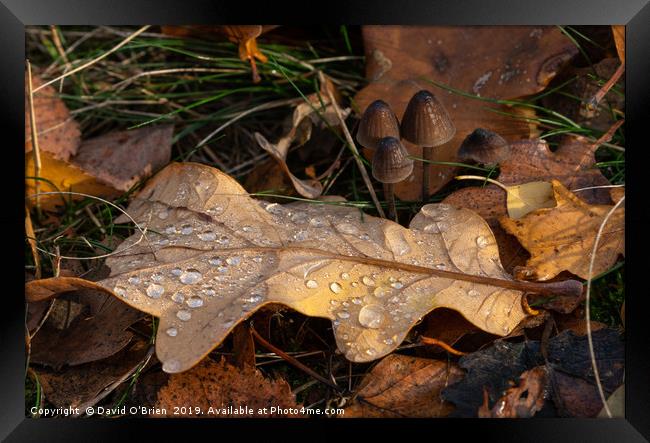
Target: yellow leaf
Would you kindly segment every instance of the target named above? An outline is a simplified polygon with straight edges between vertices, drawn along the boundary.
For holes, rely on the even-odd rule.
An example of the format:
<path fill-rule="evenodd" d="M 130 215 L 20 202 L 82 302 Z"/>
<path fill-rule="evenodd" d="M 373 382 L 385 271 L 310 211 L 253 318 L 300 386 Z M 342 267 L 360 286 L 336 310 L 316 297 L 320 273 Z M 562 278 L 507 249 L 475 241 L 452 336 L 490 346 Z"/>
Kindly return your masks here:
<path fill-rule="evenodd" d="M 519 185 L 507 186 L 507 208 L 509 217 L 513 219 L 518 219 L 532 211 L 541 208 L 549 208 L 555 206 L 555 199 L 553 198 L 552 185 L 548 182 L 539 181 L 537 182 L 532 182 Z"/>

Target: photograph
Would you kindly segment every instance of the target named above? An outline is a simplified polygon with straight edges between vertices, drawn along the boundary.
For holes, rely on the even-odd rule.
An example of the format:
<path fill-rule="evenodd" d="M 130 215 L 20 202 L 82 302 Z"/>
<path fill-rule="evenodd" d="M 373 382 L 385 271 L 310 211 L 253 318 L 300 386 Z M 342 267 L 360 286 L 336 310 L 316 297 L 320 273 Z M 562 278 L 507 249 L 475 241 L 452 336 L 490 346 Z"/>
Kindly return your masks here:
<path fill-rule="evenodd" d="M 625 265 L 626 103 L 626 23 L 591 25 L 535 25 L 208 25 L 121 25 L 31 24 L 24 26 L 24 155 L 24 416 L 28 419 L 219 418 L 363 418 L 624 419 L 626 415 L 626 269 Z"/>

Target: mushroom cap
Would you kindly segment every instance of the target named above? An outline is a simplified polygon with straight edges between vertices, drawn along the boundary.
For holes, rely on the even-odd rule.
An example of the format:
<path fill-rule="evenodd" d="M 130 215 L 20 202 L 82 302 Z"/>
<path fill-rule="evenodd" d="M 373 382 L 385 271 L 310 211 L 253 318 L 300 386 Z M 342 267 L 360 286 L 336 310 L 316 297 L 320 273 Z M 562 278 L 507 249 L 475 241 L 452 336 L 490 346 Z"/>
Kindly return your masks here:
<path fill-rule="evenodd" d="M 426 90 L 421 90 L 414 95 L 409 102 L 403 116 L 401 124 L 401 133 L 402 137 L 410 142 L 419 146 L 432 147 L 443 145 L 454 137 L 456 129 L 449 116 L 446 110 L 443 106 L 432 93 Z"/>
<path fill-rule="evenodd" d="M 376 149 L 379 140 L 385 137 L 392 137 L 399 138 L 400 134 L 399 124 L 397 118 L 387 103 L 381 100 L 376 100 L 368 106 L 362 116 L 356 135 L 356 140 L 364 147 L 370 149 Z"/>
<path fill-rule="evenodd" d="M 382 183 L 398 183 L 410 176 L 413 170 L 414 163 L 412 159 L 408 158 L 408 153 L 398 138 L 390 137 L 385 137 L 380 140 L 375 151 L 372 161 L 372 174 L 375 179 Z"/>
<path fill-rule="evenodd" d="M 505 139 L 495 132 L 481 128 L 477 128 L 465 138 L 460 147 L 458 153 L 458 158 L 462 160 L 473 160 L 479 163 L 493 165 L 501 162 L 505 160 L 509 157 L 511 152 L 509 143 Z"/>

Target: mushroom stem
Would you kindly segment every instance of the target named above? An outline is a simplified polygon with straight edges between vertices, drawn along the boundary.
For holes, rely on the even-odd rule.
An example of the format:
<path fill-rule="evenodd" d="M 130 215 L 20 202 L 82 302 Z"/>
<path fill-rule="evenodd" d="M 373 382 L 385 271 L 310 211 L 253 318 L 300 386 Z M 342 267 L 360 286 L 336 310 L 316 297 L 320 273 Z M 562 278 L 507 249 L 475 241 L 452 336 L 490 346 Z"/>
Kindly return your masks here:
<path fill-rule="evenodd" d="M 422 183 L 422 201 L 424 202 L 428 200 L 430 195 L 430 171 L 431 165 L 429 162 L 433 160 L 433 151 L 432 147 L 428 147 L 424 146 L 423 149 L 423 158 L 425 161 L 421 163 L 423 168 Z"/>
<path fill-rule="evenodd" d="M 384 197 L 387 201 L 388 205 L 388 219 L 392 219 L 396 222 L 398 222 L 394 193 L 394 183 L 383 183 L 383 187 Z"/>

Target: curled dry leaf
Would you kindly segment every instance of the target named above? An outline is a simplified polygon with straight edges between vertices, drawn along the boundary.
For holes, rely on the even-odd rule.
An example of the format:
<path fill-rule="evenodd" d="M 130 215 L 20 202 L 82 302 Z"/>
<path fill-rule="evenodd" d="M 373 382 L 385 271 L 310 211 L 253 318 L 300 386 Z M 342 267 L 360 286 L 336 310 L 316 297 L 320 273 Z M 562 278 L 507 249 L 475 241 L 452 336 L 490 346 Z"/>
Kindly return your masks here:
<path fill-rule="evenodd" d="M 516 236 L 519 242 L 532 254 L 526 265 L 533 270 L 537 280 L 548 280 L 565 270 L 586 279 L 588 274 L 592 251 L 597 233 L 604 219 L 613 206 L 603 205 L 589 205 L 568 190 L 558 180 L 552 180 L 553 190 L 557 206 L 553 208 L 538 209 L 517 220 L 501 216 L 500 223 L 506 231 Z M 596 254 L 593 271 L 593 277 L 610 268 L 616 261 L 619 255 L 625 253 L 624 235 L 625 207 L 620 207 L 612 215 L 603 230 Z"/>
<path fill-rule="evenodd" d="M 538 181 L 526 183 L 519 185 L 507 186 L 507 206 L 508 216 L 512 219 L 518 219 L 530 212 L 540 208 L 547 208 L 554 207 L 556 203 L 553 197 L 552 187 L 551 183 Z"/>
<path fill-rule="evenodd" d="M 365 216 L 362 221 L 357 210 L 333 201 L 282 205 L 253 200 L 234 179 L 209 166 L 188 163 L 170 165 L 151 180 L 127 210 L 133 218 L 148 228 L 148 242 L 134 245 L 140 235 L 128 237 L 106 261 L 112 275 L 99 283 L 129 305 L 161 318 L 157 341 L 157 355 L 168 373 L 188 370 L 222 341 L 235 326 L 266 303 L 281 303 L 304 314 L 332 319 L 337 344 L 349 360 L 360 362 L 380 358 L 395 349 L 418 319 L 439 306 L 456 310 L 481 329 L 499 335 L 509 334 L 526 315 L 521 304 L 522 291 L 505 288 L 519 287 L 501 267 L 495 239 L 486 223 L 472 211 L 455 209 L 448 205 L 425 205 L 407 229 L 388 220 Z"/>
<path fill-rule="evenodd" d="M 274 144 L 269 142 L 262 134 L 256 132 L 254 136 L 259 145 L 275 159 L 289 178 L 299 194 L 308 198 L 316 198 L 320 196 L 323 190 L 321 183 L 315 179 L 299 179 L 290 171 L 286 161 L 289 149 L 296 140 L 302 145 L 311 137 L 312 124 L 338 126 L 338 119 L 335 111 L 330 101 L 327 89 L 335 91 L 335 87 L 328 78 L 321 86 L 321 91 L 307 96 L 307 102 L 299 104 L 294 110 L 289 131 Z M 350 109 L 342 110 L 343 118 L 349 115 Z M 336 93 L 334 98 L 338 100 Z"/>
<path fill-rule="evenodd" d="M 457 129 L 455 137 L 448 143 L 435 149 L 435 161 L 457 162 L 456 153 L 464 138 L 478 127 L 486 128 L 500 134 L 509 141 L 530 137 L 535 128 L 527 122 L 491 111 L 486 108 L 510 114 L 521 114 L 523 110 L 482 102 L 437 88 L 426 80 L 432 80 L 471 94 L 500 99 L 510 99 L 534 94 L 544 89 L 562 66 L 578 52 L 576 46 L 555 27 L 549 26 L 528 27 L 524 26 L 495 27 L 491 26 L 459 27 L 429 26 L 364 26 L 362 30 L 367 63 L 365 76 L 372 82 L 355 96 L 355 103 L 360 113 L 374 100 L 381 99 L 388 103 L 400 119 L 412 95 L 421 89 L 428 89 L 435 93 L 448 112 Z M 421 192 L 422 162 L 416 162 L 413 179 L 396 185 L 396 194 L 400 199 L 411 200 L 419 198 Z M 431 192 L 435 192 L 452 179 L 455 167 L 434 164 L 430 186 Z M 422 148 L 409 143 L 404 144 L 410 154 L 422 158 Z M 364 150 L 364 154 L 370 159 L 371 151 Z"/>
<path fill-rule="evenodd" d="M 341 418 L 360 418 L 441 417 L 446 416 L 453 410 L 453 406 L 442 399 L 440 392 L 443 388 L 460 380 L 464 372 L 454 363 L 443 361 L 394 354 L 388 356 L 378 363 L 364 379 L 352 405 L 346 408 Z"/>
<path fill-rule="evenodd" d="M 158 391 L 158 399 L 155 406 L 164 412 L 160 414 L 152 414 L 151 417 L 190 418 L 197 417 L 194 408 L 201 408 L 204 415 L 198 415 L 204 418 L 262 417 L 283 417 L 296 418 L 301 416 L 296 414 L 287 414 L 282 411 L 272 412 L 270 407 L 300 409 L 288 383 L 284 380 L 269 380 L 258 370 L 251 366 L 237 367 L 227 363 L 223 358 L 218 362 L 207 359 L 191 370 L 182 374 L 172 374 L 167 385 Z M 187 412 L 178 415 L 174 413 L 176 406 Z M 267 413 L 262 412 L 262 408 L 267 408 Z"/>

